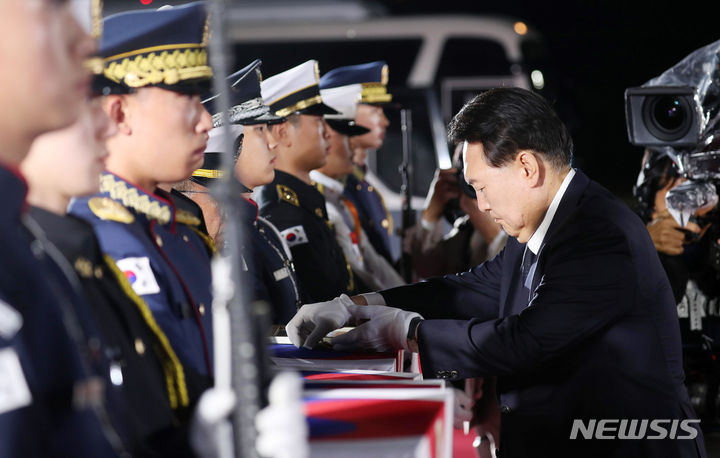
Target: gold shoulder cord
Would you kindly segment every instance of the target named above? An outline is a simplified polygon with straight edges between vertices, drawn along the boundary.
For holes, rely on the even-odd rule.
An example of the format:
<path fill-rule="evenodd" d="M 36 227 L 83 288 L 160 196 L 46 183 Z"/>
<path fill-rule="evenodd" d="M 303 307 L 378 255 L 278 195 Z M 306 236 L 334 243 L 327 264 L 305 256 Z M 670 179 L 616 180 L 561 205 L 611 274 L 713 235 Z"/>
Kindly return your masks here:
<path fill-rule="evenodd" d="M 189 405 L 189 398 L 183 368 L 176 354 L 172 348 L 164 332 L 160 329 L 146 303 L 135 292 L 125 276 L 119 269 L 110 255 L 104 255 L 105 262 L 112 272 L 125 293 L 135 304 L 140 312 L 144 320 L 158 339 L 163 351 L 163 356 L 161 360 L 165 376 L 171 408 L 175 409 L 179 407 L 185 407 Z"/>
<path fill-rule="evenodd" d="M 218 250 L 213 239 L 202 231 L 196 227 L 188 226 L 193 232 L 197 234 L 210 250 L 213 256 L 218 254 Z"/>

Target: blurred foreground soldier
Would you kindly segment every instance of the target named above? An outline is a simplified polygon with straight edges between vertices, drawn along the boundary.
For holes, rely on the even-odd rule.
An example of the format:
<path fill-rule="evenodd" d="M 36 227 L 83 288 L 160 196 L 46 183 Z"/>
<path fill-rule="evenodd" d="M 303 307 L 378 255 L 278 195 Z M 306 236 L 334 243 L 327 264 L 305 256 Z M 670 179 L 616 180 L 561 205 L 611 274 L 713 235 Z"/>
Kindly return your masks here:
<path fill-rule="evenodd" d="M 90 12 L 69 2 L 2 0 L 0 4 L 0 101 L 5 108 L 0 114 L 0 186 L 2 215 L 0 228 L 0 457 L 44 457 L 48 456 L 111 457 L 124 452 L 118 436 L 108 420 L 105 397 L 112 388 L 103 385 L 106 375 L 103 358 L 93 340 L 92 329 L 82 312 L 87 310 L 87 306 L 70 282 L 66 263 L 28 214 L 26 201 L 27 185 L 18 168 L 35 138 L 44 133 L 69 126 L 77 120 L 88 92 L 90 76 L 82 63 L 95 49 L 90 35 L 82 29 L 72 11 L 74 7 L 87 18 Z"/>
<path fill-rule="evenodd" d="M 258 215 L 258 206 L 250 197 L 253 189 L 271 182 L 274 177 L 275 151 L 277 144 L 269 129 L 268 123 L 284 122 L 283 118 L 273 115 L 260 96 L 261 60 L 257 60 L 227 78 L 231 85 L 230 129 L 235 140 L 234 152 L 222 153 L 222 131 L 218 126 L 211 131 L 204 163 L 183 186 L 184 191 L 201 206 L 215 230 L 215 239 L 221 247 L 225 244 L 222 231 L 224 218 L 217 203 L 208 191 L 222 174 L 221 166 L 223 154 L 235 154 L 235 177 L 239 182 L 236 187 L 238 194 L 236 200 L 241 209 L 241 223 L 248 241 L 242 250 L 253 288 L 252 301 L 265 301 L 271 306 L 271 324 L 286 324 L 300 305 L 300 293 L 290 251 L 277 230 L 270 222 Z M 213 118 L 217 126 L 223 121 L 217 113 Z"/>
<path fill-rule="evenodd" d="M 102 89 L 104 110 L 118 126 L 118 133 L 107 141 L 107 170 L 100 178 L 100 194 L 72 201 L 70 213 L 90 222 L 95 228 L 102 250 L 113 258 L 130 282 L 134 291 L 147 303 L 155 320 L 166 335 L 185 369 L 191 403 L 212 381 L 212 343 L 210 246 L 197 233 L 198 218 L 174 207 L 169 194 L 157 187 L 159 183 L 171 183 L 184 180 L 200 167 L 211 124 L 211 117 L 201 104 L 199 93 L 207 90 L 212 73 L 206 62 L 207 14 L 203 3 L 155 11 L 149 10 L 122 13 L 106 18 L 100 49 L 107 85 Z"/>
<path fill-rule="evenodd" d="M 287 118 L 287 122 L 272 125 L 272 134 L 277 142 L 274 180 L 262 188 L 259 198 L 260 213 L 278 228 L 291 250 L 299 282 L 302 302 L 306 303 L 329 299 L 341 293 L 355 291 L 354 278 L 349 264 L 335 238 L 334 229 L 328 219 L 324 196 L 312 185 L 309 174 L 311 170 L 321 167 L 327 162 L 328 151 L 327 138 L 322 115 L 337 112 L 323 103 L 318 88 L 319 78 L 317 61 L 311 60 L 298 66 L 262 81 L 262 97 L 275 115 Z"/>
<path fill-rule="evenodd" d="M 296 345 L 313 346 L 329 329 L 362 319 L 367 321 L 348 333 L 331 339 L 334 349 L 418 348 L 424 376 L 453 380 L 497 374 L 501 417 L 501 457 L 604 456 L 683 457 L 706 456 L 702 436 L 684 386 L 679 331 L 671 288 L 643 223 L 621 202 L 578 170 L 570 169 L 572 139 L 544 98 L 521 88 L 492 89 L 469 101 L 450 124 L 450 141 L 465 143 L 465 177 L 477 192 L 479 208 L 491 215 L 511 237 L 499 256 L 467 272 L 354 298 L 370 306 L 354 305 L 345 296 L 329 302 L 305 305 L 288 325 L 288 334 Z M 638 439 L 622 439 L 630 434 Z"/>
<path fill-rule="evenodd" d="M 186 430 L 182 428 L 174 410 L 185 417 L 182 407 L 188 407 L 188 396 L 183 369 L 165 334 L 159 328 L 146 304 L 134 292 L 127 279 L 111 259 L 102 253 L 90 223 L 65 213 L 71 197 L 97 193 L 106 155 L 104 141 L 115 132 L 115 127 L 103 111 L 98 98 L 87 102 L 79 120 L 70 127 L 39 136 L 21 167 L 30 185 L 28 202 L 33 205 L 29 213 L 45 232 L 49 240 L 58 248 L 72 268 L 88 301 L 103 342 L 102 351 L 110 361 L 107 381 L 121 390 L 126 401 L 122 408 L 126 413 L 133 438 L 131 448 L 133 455 L 191 456 Z"/>
<path fill-rule="evenodd" d="M 374 291 L 402 285 L 405 283 L 388 261 L 376 252 L 362 226 L 357 208 L 343 193 L 344 188 L 343 181 L 353 171 L 352 152 L 349 145 L 349 138 L 367 133 L 369 130 L 355 123 L 356 108 L 361 94 L 362 86 L 358 84 L 348 84 L 341 78 L 329 78 L 325 76 L 320 79 L 321 96 L 324 102 L 340 113 L 336 115 L 325 115 L 326 129 L 329 136 L 329 151 L 327 163 L 322 167 L 310 172 L 310 177 L 326 199 L 328 215 L 335 229 L 336 238 L 350 264 L 359 284 L 359 289 Z"/>
<path fill-rule="evenodd" d="M 324 78 L 331 80 L 341 79 L 346 84 L 360 84 L 362 88 L 360 103 L 357 108 L 356 124 L 369 129 L 367 133 L 355 136 L 351 139 L 350 146 L 354 153 L 353 160 L 355 167 L 352 174 L 348 175 L 345 185 L 345 194 L 356 207 L 364 230 L 375 250 L 389 262 L 393 263 L 390 240 L 393 233 L 393 219 L 376 188 L 369 183 L 366 177 L 372 174 L 367 170 L 366 159 L 368 150 L 377 150 L 382 147 L 389 122 L 383 110 L 383 105 L 392 100 L 392 95 L 386 92 L 390 72 L 384 60 L 370 63 L 337 68 L 327 73 Z"/>

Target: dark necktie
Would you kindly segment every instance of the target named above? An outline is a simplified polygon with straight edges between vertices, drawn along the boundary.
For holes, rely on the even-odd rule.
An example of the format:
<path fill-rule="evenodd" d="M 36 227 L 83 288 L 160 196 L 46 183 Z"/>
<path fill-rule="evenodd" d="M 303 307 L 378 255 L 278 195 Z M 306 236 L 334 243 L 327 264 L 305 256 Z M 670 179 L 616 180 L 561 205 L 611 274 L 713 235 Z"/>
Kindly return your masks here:
<path fill-rule="evenodd" d="M 522 282 L 525 289 L 530 290 L 532 285 L 532 280 L 534 272 L 534 267 L 537 256 L 526 246 L 524 252 L 521 266 Z"/>

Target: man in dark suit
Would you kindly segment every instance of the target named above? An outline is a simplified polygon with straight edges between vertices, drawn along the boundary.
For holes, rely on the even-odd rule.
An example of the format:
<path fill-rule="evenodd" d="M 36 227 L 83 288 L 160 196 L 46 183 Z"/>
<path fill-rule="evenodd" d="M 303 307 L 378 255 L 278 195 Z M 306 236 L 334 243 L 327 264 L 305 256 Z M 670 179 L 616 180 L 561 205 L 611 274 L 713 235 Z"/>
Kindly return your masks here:
<path fill-rule="evenodd" d="M 294 343 L 312 346 L 323 330 L 342 320 L 370 319 L 352 331 L 331 341 L 335 348 L 418 347 L 424 376 L 453 380 L 497 374 L 501 413 L 501 457 L 550 456 L 618 456 L 666 457 L 706 456 L 702 438 L 684 387 L 679 329 L 672 292 L 644 225 L 624 204 L 581 172 L 570 167 L 572 141 L 564 125 L 543 98 L 524 89 L 493 89 L 471 100 L 450 123 L 450 140 L 464 145 L 466 179 L 477 191 L 479 208 L 488 213 L 511 236 L 505 249 L 491 260 L 467 272 L 354 298 L 355 302 L 374 304 L 364 308 L 344 300 L 305 306 L 287 326 Z M 400 308 L 419 313 L 425 320 Z M 621 438 L 633 434 L 639 439 Z"/>

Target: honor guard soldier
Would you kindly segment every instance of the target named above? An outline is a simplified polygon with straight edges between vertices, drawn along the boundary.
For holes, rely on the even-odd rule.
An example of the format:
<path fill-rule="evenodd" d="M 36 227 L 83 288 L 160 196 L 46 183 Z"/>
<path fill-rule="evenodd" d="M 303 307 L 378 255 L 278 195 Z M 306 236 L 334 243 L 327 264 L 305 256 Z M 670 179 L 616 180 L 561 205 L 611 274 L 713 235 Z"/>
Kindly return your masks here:
<path fill-rule="evenodd" d="M 212 119 L 202 105 L 199 94 L 208 90 L 212 73 L 207 61 L 208 18 L 204 3 L 193 3 L 184 6 L 158 10 L 132 11 L 106 17 L 99 51 L 104 61 L 103 74 L 109 81 L 103 103 L 104 110 L 118 126 L 118 133 L 107 141 L 108 156 L 106 170 L 100 180 L 100 192 L 90 197 L 77 199 L 71 203 L 70 212 L 92 223 L 100 241 L 101 249 L 113 258 L 138 295 L 147 303 L 155 320 L 166 335 L 187 372 L 205 378 L 205 384 L 211 384 L 212 366 L 211 273 L 210 259 L 213 243 L 198 230 L 200 223 L 196 216 L 176 208 L 169 193 L 157 188 L 158 184 L 183 181 L 201 166 Z M 191 402 L 198 394 L 201 388 L 190 393 Z"/>
<path fill-rule="evenodd" d="M 342 248 L 359 283 L 369 290 L 379 290 L 404 284 L 403 280 L 386 259 L 379 255 L 370 242 L 361 224 L 356 206 L 343 194 L 345 178 L 353 172 L 352 152 L 349 145 L 349 139 L 355 136 L 366 134 L 369 130 L 355 123 L 356 109 L 361 96 L 362 85 L 358 84 L 345 84 L 342 78 L 327 78 L 323 76 L 320 81 L 320 91 L 323 102 L 340 113 L 336 115 L 325 115 L 326 128 L 329 135 L 329 153 L 327 163 L 321 168 L 311 171 L 310 176 L 326 199 L 328 215 L 336 230 L 336 239 Z"/>
<path fill-rule="evenodd" d="M 97 193 L 106 151 L 103 142 L 117 130 L 102 109 L 99 98 L 88 100 L 79 120 L 68 128 L 45 134 L 36 139 L 21 168 L 30 186 L 28 201 L 32 206 L 29 213 L 65 258 L 91 307 L 91 314 L 102 340 L 102 352 L 109 360 L 108 382 L 122 391 L 127 422 L 132 429 L 132 441 L 128 441 L 129 450 L 136 455 L 187 456 L 191 453 L 186 433 L 174 410 L 184 417 L 188 413 L 182 409 L 190 404 L 184 371 L 166 336 L 158 326 L 145 302 L 134 292 L 127 279 L 112 259 L 102 253 L 91 223 L 65 213 L 71 197 Z"/>
<path fill-rule="evenodd" d="M 103 385 L 102 379 L 108 375 L 104 361 L 86 314 L 90 310 L 70 282 L 65 263 L 28 214 L 27 183 L 18 169 L 33 140 L 43 133 L 69 126 L 77 120 L 89 86 L 90 75 L 82 65 L 94 49 L 93 39 L 80 26 L 72 11 L 83 9 L 74 3 L 28 2 L 20 0 L 3 0 L 0 4 L 0 100 L 5 109 L 0 115 L 0 192 L 3 197 L 0 201 L 0 373 L 0 456 L 8 458 L 58 456 L 91 457 L 113 457 L 125 452 L 116 430 L 108 421 L 106 397 L 114 388 Z"/>
<path fill-rule="evenodd" d="M 338 113 L 322 102 L 318 87 L 319 77 L 317 61 L 311 60 L 262 82 L 262 96 L 274 114 L 288 118 L 286 123 L 272 125 L 272 133 L 278 142 L 274 181 L 262 188 L 259 200 L 260 214 L 276 226 L 291 249 L 300 285 L 303 303 L 334 297 L 340 293 L 355 290 L 353 274 L 340 246 L 335 239 L 334 230 L 328 219 L 324 196 L 312 185 L 309 172 L 324 165 L 327 160 L 328 146 L 322 115 Z"/>
<path fill-rule="evenodd" d="M 230 110 L 228 115 L 234 140 L 235 176 L 239 182 L 236 202 L 239 207 L 246 242 L 242 248 L 242 253 L 250 274 L 253 301 L 264 301 L 270 305 L 272 325 L 284 325 L 295 314 L 301 303 L 298 283 L 289 248 L 280 235 L 278 229 L 263 217 L 258 216 L 258 205 L 249 197 L 253 189 L 271 182 L 274 177 L 275 150 L 277 143 L 268 128 L 268 123 L 285 122 L 284 118 L 272 114 L 262 98 L 260 85 L 262 78 L 260 70 L 261 60 L 257 60 L 227 78 L 230 83 Z M 202 193 L 202 189 L 207 190 L 215 179 L 222 176 L 221 163 L 222 148 L 221 128 L 212 129 L 202 169 L 196 170 L 190 180 L 197 183 L 195 189 L 187 193 L 212 213 L 218 204 L 207 194 Z M 214 125 L 220 126 L 223 121 L 219 113 L 213 116 Z"/>
<path fill-rule="evenodd" d="M 334 85 L 333 81 L 340 81 L 344 84 L 361 84 L 362 93 L 355 120 L 357 124 L 370 129 L 368 133 L 351 138 L 351 147 L 354 153 L 353 160 L 356 166 L 352 174 L 348 176 L 345 185 L 345 194 L 357 207 L 362 225 L 376 251 L 392 264 L 394 262 L 390 242 L 393 231 L 393 219 L 385 205 L 382 197 L 366 178 L 370 174 L 367 170 L 365 161 L 368 149 L 378 150 L 382 145 L 389 122 L 383 111 L 382 105 L 392 100 L 392 95 L 386 92 L 389 75 L 388 65 L 382 61 L 336 68 L 322 77 Z"/>

